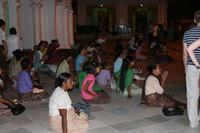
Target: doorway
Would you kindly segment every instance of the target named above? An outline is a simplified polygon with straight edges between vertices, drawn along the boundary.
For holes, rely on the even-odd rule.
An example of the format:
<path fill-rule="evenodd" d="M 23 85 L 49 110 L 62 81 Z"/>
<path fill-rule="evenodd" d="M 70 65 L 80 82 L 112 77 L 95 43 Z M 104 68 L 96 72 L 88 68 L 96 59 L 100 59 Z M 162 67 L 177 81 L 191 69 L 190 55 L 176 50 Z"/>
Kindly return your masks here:
<path fill-rule="evenodd" d="M 132 31 L 135 32 L 143 33 L 148 30 L 149 25 L 149 21 L 151 21 L 155 23 L 157 23 L 157 9 L 156 5 L 155 7 L 144 7 L 130 6 L 128 9 L 129 23 L 132 28 Z"/>
<path fill-rule="evenodd" d="M 96 6 L 88 6 L 87 11 L 87 24 L 89 27 L 93 26 L 91 27 L 95 27 L 97 28 L 99 32 L 112 32 L 112 30 L 115 20 L 115 7 L 113 6 L 106 6 L 102 7 Z"/>

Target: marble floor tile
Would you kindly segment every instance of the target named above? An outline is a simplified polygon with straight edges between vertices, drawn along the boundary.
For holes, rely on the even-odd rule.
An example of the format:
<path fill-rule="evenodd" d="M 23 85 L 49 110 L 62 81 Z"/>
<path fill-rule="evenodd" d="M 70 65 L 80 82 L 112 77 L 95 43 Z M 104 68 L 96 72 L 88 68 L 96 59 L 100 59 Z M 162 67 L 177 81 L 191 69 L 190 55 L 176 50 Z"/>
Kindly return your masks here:
<path fill-rule="evenodd" d="M 38 123 L 37 124 L 35 123 L 31 124 L 28 125 L 23 127 L 25 129 L 34 133 L 34 132 L 37 133 L 50 133 L 52 132 L 48 129 L 44 127 Z"/>
<path fill-rule="evenodd" d="M 90 120 L 89 123 L 89 130 L 92 129 L 103 127 L 107 126 L 105 123 L 96 119 L 92 120 Z"/>
<path fill-rule="evenodd" d="M 32 124 L 33 122 L 32 118 L 28 117 L 23 116 L 25 117 L 20 116 L 22 117 L 20 117 L 16 119 L 17 118 L 13 119 L 12 123 L 13 123 L 21 127 L 25 126 L 26 125 Z"/>
<path fill-rule="evenodd" d="M 20 128 L 19 126 L 13 123 L 9 122 L 7 123 L 3 123 L 5 124 L 0 125 L 0 133 L 6 133 L 17 129 Z"/>
<path fill-rule="evenodd" d="M 93 120 L 97 118 L 95 117 L 94 116 L 90 114 L 88 119 L 91 120 Z"/>
<path fill-rule="evenodd" d="M 190 128 L 188 125 L 187 127 L 180 129 L 175 129 L 177 130 L 173 133 L 200 133 L 200 126 L 199 126 L 195 128 Z"/>
<path fill-rule="evenodd" d="M 177 119 L 175 120 L 176 122 L 185 126 L 189 126 L 189 122 L 188 118 L 184 117 L 184 118 Z"/>
<path fill-rule="evenodd" d="M 128 122 L 123 122 L 125 123 L 120 123 L 113 125 L 111 125 L 111 127 L 121 132 L 121 131 L 125 131 L 134 129 L 134 127 Z"/>
<path fill-rule="evenodd" d="M 164 128 L 159 125 L 161 124 L 154 124 L 149 126 L 144 127 L 140 127 L 136 130 L 138 130 L 145 133 L 166 133 L 169 131 Z"/>
<path fill-rule="evenodd" d="M 121 133 L 119 132 L 114 129 L 110 127 L 102 127 L 100 128 L 99 128 L 88 131 L 88 133 Z"/>
<path fill-rule="evenodd" d="M 185 126 L 175 121 L 167 121 L 162 123 L 161 123 L 158 125 L 162 128 L 167 130 L 168 131 L 175 131 L 173 130 L 184 128 Z"/>
<path fill-rule="evenodd" d="M 166 118 L 161 115 L 158 115 L 154 116 L 146 118 L 147 119 L 153 122 L 158 123 L 167 121 L 170 120 Z"/>
<path fill-rule="evenodd" d="M 109 110 L 112 114 L 117 115 L 125 115 L 129 114 L 129 110 L 128 112 L 125 108 L 119 107 L 117 108 L 113 108 Z"/>
<path fill-rule="evenodd" d="M 98 106 L 91 106 L 91 112 L 104 111 L 104 109 L 102 107 Z"/>
<path fill-rule="evenodd" d="M 144 127 L 154 124 L 154 123 L 146 119 L 142 119 L 140 120 L 130 121 L 126 122 L 113 125 L 110 126 L 112 127 L 120 131 L 120 132 L 123 131 L 131 130 L 136 129 L 142 127 Z"/>
<path fill-rule="evenodd" d="M 13 130 L 9 132 L 6 133 L 34 133 L 23 128 L 18 128 L 20 129 Z"/>

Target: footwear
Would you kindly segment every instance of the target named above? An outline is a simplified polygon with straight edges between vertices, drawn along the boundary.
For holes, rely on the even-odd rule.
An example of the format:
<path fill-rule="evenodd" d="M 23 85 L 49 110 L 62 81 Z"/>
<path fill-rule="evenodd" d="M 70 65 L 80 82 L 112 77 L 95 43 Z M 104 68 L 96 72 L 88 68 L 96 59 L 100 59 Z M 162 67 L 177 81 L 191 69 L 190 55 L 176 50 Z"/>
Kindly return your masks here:
<path fill-rule="evenodd" d="M 191 128 L 195 128 L 198 127 L 199 123 L 200 122 L 190 122 L 190 126 Z"/>

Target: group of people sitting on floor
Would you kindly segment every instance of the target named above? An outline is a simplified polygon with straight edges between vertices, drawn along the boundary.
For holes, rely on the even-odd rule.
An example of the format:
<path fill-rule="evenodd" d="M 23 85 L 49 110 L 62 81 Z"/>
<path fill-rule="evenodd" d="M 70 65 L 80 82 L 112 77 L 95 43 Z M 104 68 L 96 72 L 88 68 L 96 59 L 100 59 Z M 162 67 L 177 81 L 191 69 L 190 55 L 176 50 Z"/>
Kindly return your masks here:
<path fill-rule="evenodd" d="M 18 95 L 17 99 L 21 102 L 24 101 L 28 101 L 45 99 L 49 97 L 49 95 L 45 89 L 42 87 L 44 87 L 40 80 L 39 75 L 42 72 L 50 72 L 49 68 L 46 64 L 47 60 L 52 62 L 52 58 L 56 58 L 55 53 L 56 55 L 56 50 L 59 46 L 58 41 L 56 40 L 52 40 L 51 44 L 49 46 L 47 41 L 41 41 L 38 46 L 34 46 L 34 49 L 30 53 L 25 55 L 25 51 L 24 53 L 21 49 L 16 49 L 12 52 L 12 56 L 10 55 L 6 65 L 7 67 L 6 69 L 2 67 L 0 67 L 0 75 L 1 87 L 0 91 L 2 102 L 0 110 L 0 116 L 2 111 L 4 115 L 5 113 L 6 112 L 11 112 L 9 111 L 4 111 L 7 109 L 3 107 L 6 106 L 4 101 L 8 101 L 6 103 L 13 103 L 11 102 L 13 101 L 8 99 L 3 96 L 3 91 L 8 88 L 12 88 L 17 91 Z M 60 58 L 55 61 L 60 62 L 59 67 L 57 70 L 59 74 L 66 70 L 62 70 L 62 62 L 63 62 L 68 58 L 56 56 Z"/>
<path fill-rule="evenodd" d="M 106 104 L 110 102 L 112 93 L 111 84 L 114 79 L 118 92 L 130 99 L 133 96 L 134 88 L 132 87 L 135 73 L 134 68 L 135 63 L 134 61 L 135 57 L 124 49 L 119 50 L 113 64 L 113 69 L 104 62 L 104 53 L 102 45 L 94 43 L 89 45 L 86 47 L 81 47 L 78 54 L 75 59 L 75 74 L 70 70 L 69 63 L 72 57 L 71 52 L 65 52 L 63 56 L 58 55 L 56 52 L 59 45 L 57 40 L 53 40 L 50 46 L 47 41 L 41 41 L 39 45 L 33 48 L 32 55 L 26 57 L 30 59 L 24 58 L 23 52 L 18 49 L 13 52 L 13 56 L 9 62 L 9 76 L 12 80 L 13 84 L 12 87 L 16 89 L 19 95 L 19 100 L 23 101 L 43 99 L 48 97 L 47 93 L 40 83 L 38 73 L 45 72 L 53 72 L 56 78 L 55 83 L 55 89 L 49 100 L 49 123 L 52 129 L 56 132 L 61 132 L 66 133 L 67 131 L 84 132 L 88 129 L 88 114 L 84 113 L 84 109 L 80 110 L 75 109 L 69 96 L 68 91 L 74 88 L 76 79 L 78 86 L 76 85 L 80 91 L 82 100 L 84 101 L 85 105 L 96 104 Z M 169 113 L 171 108 L 176 111 L 182 112 L 186 105 L 183 103 L 177 101 L 165 93 L 163 87 L 169 73 L 165 71 L 162 73 L 160 64 L 151 64 L 148 66 L 149 74 L 145 80 L 143 89 L 139 87 L 142 92 L 142 103 L 154 107 L 162 107 L 164 113 Z M 0 69 L 0 85 L 1 91 L 5 87 L 3 69 Z M 6 100 L 1 94 L 0 103 L 1 109 L 5 109 L 4 104 L 5 102 L 9 103 L 9 100 Z M 57 66 L 53 70 L 49 64 L 53 64 Z M 161 80 L 159 82 L 159 76 L 161 76 Z M 75 78 L 71 75 L 76 75 L 76 78 Z M 6 111 L 2 113 L 10 112 Z"/>

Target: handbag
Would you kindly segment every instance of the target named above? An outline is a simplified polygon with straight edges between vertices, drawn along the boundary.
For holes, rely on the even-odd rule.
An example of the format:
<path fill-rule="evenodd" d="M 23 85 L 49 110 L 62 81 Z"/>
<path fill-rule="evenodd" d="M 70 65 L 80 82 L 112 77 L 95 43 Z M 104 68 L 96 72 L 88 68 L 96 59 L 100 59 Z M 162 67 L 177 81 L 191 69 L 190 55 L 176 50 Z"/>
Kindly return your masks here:
<path fill-rule="evenodd" d="M 12 114 L 16 116 L 17 115 L 19 115 L 25 111 L 25 107 L 21 104 L 17 103 L 14 103 L 8 106 L 12 113 Z"/>
<path fill-rule="evenodd" d="M 167 108 L 163 108 L 163 110 L 162 111 L 165 116 L 169 116 L 182 115 L 184 114 L 184 110 L 183 110 L 178 107 L 173 108 L 175 109 L 170 110 Z"/>

